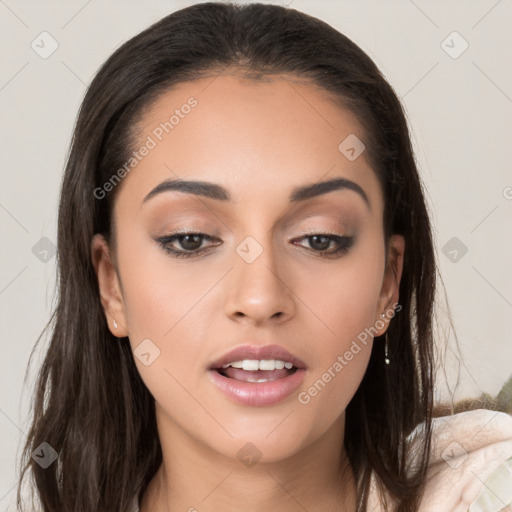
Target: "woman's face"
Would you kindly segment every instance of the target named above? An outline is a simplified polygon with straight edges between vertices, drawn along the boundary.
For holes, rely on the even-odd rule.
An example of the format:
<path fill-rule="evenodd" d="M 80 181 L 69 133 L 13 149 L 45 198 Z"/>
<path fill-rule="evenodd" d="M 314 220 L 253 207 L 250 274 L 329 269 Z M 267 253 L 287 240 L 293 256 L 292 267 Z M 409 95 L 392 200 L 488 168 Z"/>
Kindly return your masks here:
<path fill-rule="evenodd" d="M 364 152 L 365 136 L 353 115 L 335 106 L 320 88 L 278 76 L 259 81 L 224 75 L 181 84 L 164 94 L 141 118 L 135 152 L 127 162 L 114 207 L 116 254 L 96 235 L 91 249 L 99 280 L 102 300 L 112 334 L 129 339 L 141 377 L 155 399 L 161 439 L 175 435 L 232 458 L 240 457 L 239 449 L 258 451 L 263 461 L 279 460 L 291 455 L 331 432 L 341 445 L 345 409 L 363 378 L 372 349 L 372 326 L 382 335 L 398 294 L 404 247 L 403 238 L 397 235 L 390 240 L 396 252 L 395 271 L 385 265 L 382 191 Z M 277 344 L 304 363 L 299 378 L 274 372 L 280 378 L 271 382 L 242 382 L 252 371 L 230 368 L 226 377 L 210 367 L 231 350 L 242 345 L 263 346 Z M 207 183 L 203 188 L 176 189 L 161 184 L 176 180 Z M 347 180 L 336 187 L 314 188 L 312 193 L 296 194 L 298 188 L 314 186 L 336 179 Z M 201 237 L 169 238 L 176 231 L 205 234 Z M 342 238 L 313 237 L 311 233 L 335 235 Z M 227 381 L 231 394 L 220 389 Z M 170 251 L 190 254 L 182 258 Z M 380 313 L 389 313 L 383 322 Z"/>

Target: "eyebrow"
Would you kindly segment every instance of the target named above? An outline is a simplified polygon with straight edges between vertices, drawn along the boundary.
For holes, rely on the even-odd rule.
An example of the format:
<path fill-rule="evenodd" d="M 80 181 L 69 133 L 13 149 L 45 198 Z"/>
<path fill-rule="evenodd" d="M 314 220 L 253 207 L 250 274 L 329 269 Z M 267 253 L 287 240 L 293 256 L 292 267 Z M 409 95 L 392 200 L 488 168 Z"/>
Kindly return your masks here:
<path fill-rule="evenodd" d="M 170 179 L 162 182 L 150 191 L 144 198 L 142 202 L 145 203 L 158 194 L 169 191 L 177 191 L 202 196 L 221 201 L 232 201 L 229 191 L 220 185 L 208 182 L 200 181 L 174 180 Z M 333 179 L 314 183 L 294 188 L 290 194 L 289 201 L 293 203 L 307 200 L 333 191 L 346 189 L 356 192 L 365 202 L 370 210 L 371 208 L 370 202 L 366 193 L 358 184 L 350 180 L 343 178 L 331 178 Z"/>

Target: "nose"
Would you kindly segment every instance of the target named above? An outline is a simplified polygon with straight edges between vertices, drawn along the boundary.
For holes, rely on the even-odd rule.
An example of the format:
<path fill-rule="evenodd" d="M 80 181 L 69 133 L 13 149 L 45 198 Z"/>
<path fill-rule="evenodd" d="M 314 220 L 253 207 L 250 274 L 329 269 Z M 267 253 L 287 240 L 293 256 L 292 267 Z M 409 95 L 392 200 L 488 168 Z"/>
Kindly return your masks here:
<path fill-rule="evenodd" d="M 294 316 L 296 306 L 290 272 L 283 272 L 283 265 L 279 266 L 274 252 L 267 243 L 259 256 L 253 261 L 240 256 L 241 252 L 234 255 L 234 268 L 230 276 L 228 295 L 226 302 L 226 313 L 229 318 L 236 321 L 244 320 L 256 325 L 262 325 L 268 322 L 285 322 Z"/>

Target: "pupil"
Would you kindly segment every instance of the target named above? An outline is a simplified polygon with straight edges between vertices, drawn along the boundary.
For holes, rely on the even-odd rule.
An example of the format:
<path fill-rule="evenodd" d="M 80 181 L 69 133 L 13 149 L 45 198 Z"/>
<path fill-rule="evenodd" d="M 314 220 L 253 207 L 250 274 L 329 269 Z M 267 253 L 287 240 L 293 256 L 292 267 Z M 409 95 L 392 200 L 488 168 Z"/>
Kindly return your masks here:
<path fill-rule="evenodd" d="M 185 249 L 190 250 L 196 249 L 198 244 L 197 243 L 198 239 L 200 243 L 200 240 L 201 236 L 199 235 L 185 235 L 183 238 L 182 244 L 181 244 Z M 190 239 L 195 239 L 195 243 L 193 240 L 190 245 Z"/>
<path fill-rule="evenodd" d="M 322 250 L 324 250 L 328 248 L 329 246 L 330 240 L 326 237 L 322 235 L 315 235 L 311 238 L 313 239 L 313 244 L 311 245 L 315 246 L 315 242 L 319 240 L 317 239 L 324 239 L 324 243 L 316 244 L 316 248 Z"/>

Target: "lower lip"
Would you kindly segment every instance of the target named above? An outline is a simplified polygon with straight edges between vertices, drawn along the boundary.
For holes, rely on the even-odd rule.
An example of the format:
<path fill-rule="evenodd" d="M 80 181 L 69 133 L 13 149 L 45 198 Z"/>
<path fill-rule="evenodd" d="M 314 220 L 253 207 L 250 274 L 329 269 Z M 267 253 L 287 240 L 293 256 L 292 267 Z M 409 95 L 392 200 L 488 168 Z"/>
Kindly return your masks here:
<path fill-rule="evenodd" d="M 293 393 L 303 383 L 306 371 L 305 369 L 298 369 L 292 374 L 283 378 L 261 383 L 246 382 L 226 377 L 214 370 L 209 370 L 208 375 L 210 379 L 227 397 L 240 404 L 252 406 L 269 406 L 280 402 Z"/>

